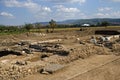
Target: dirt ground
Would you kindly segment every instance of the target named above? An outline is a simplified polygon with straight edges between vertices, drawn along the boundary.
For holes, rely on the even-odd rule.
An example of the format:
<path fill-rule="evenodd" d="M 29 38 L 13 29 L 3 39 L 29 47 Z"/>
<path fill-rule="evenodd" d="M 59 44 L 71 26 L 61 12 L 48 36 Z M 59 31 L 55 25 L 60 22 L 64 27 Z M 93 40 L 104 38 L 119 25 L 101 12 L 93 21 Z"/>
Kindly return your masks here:
<path fill-rule="evenodd" d="M 47 75 L 37 74 L 39 73 L 32 75 L 28 76 L 22 79 L 19 80 L 31 80 L 29 79 L 34 80 L 119 80 L 120 78 L 120 68 L 119 70 L 120 62 L 120 57 L 111 55 L 95 55 L 93 56 L 92 56 L 86 59 L 82 60 L 80 59 L 70 63 L 67 68 L 56 73 L 51 75 Z"/>
<path fill-rule="evenodd" d="M 81 61 L 89 59 L 88 62 L 93 59 L 90 57 L 95 57 L 94 61 L 96 61 L 93 63 L 100 65 L 100 64 L 96 63 L 100 61 L 96 59 L 104 60 L 101 64 L 102 64 L 112 59 L 116 59 L 119 57 L 120 53 L 120 39 L 119 35 L 108 35 L 107 34 L 105 38 L 104 35 L 94 35 L 95 29 L 86 29 L 82 31 L 56 31 L 53 33 L 27 33 L 16 35 L 8 35 L 0 36 L 0 80 L 33 80 L 30 76 L 38 77 L 36 76 L 40 75 L 42 80 L 44 79 L 42 78 L 47 77 L 43 80 L 49 80 L 48 78 L 49 78 L 53 75 L 58 76 L 67 69 L 68 73 L 70 72 L 72 74 L 76 74 L 79 69 L 79 67 L 75 68 L 76 73 L 74 72 L 69 71 L 69 66 L 72 68 L 71 66 L 75 64 L 77 66 L 82 65 L 87 66 L 91 66 L 87 63 L 86 65 Z M 116 70 L 113 70 L 113 72 L 109 73 L 109 70 L 113 68 L 120 68 L 118 67 L 120 60 L 119 58 L 116 63 L 111 63 L 105 66 L 106 67 L 100 66 L 102 67 L 95 70 L 95 71 L 99 72 L 108 69 L 105 73 L 100 73 L 100 76 L 98 78 L 102 77 L 104 75 L 108 73 L 112 75 L 114 77 L 114 75 L 117 77 L 116 75 L 120 74 L 119 70 L 116 74 L 115 73 Z M 80 80 L 78 79 L 85 80 L 96 80 L 96 78 L 92 78 L 86 79 L 85 76 L 89 75 L 89 77 L 90 77 L 94 76 L 92 74 L 87 72 L 86 74 L 80 75 L 83 77 L 75 78 L 75 79 L 76 80 Z M 100 80 L 108 80 L 108 77 L 103 77 L 107 79 L 97 79 Z M 104 41 L 103 38 L 101 42 L 101 36 L 106 39 L 108 40 Z M 100 58 L 95 56 L 101 56 L 101 55 L 106 57 Z M 114 56 L 111 58 L 106 59 L 108 58 L 105 56 Z M 78 59 L 81 63 L 79 65 L 79 61 L 77 64 Z M 83 70 L 83 72 L 87 70 L 87 68 Z M 115 80 L 119 80 L 120 78 L 115 78 L 116 79 Z M 55 72 L 59 72 L 60 71 L 59 75 Z M 56 78 L 57 79 L 52 78 L 55 80 L 60 80 Z M 63 79 L 67 80 L 67 77 Z M 100 69 L 103 67 L 105 69 Z M 98 72 L 94 74 L 99 74 Z M 35 77 L 34 80 L 37 80 Z M 40 77 L 39 76 L 39 80 L 40 80 Z M 71 80 L 75 80 L 73 79 L 71 79 Z M 110 66 L 112 67 L 107 67 Z M 114 79 L 110 79 L 113 80 L 114 80 Z"/>

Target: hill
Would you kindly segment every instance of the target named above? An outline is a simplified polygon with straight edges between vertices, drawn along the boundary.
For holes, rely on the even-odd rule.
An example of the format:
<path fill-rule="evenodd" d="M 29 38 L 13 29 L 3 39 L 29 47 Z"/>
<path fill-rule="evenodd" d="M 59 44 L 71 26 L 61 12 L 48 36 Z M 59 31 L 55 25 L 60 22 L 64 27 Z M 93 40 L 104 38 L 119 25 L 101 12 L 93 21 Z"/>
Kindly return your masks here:
<path fill-rule="evenodd" d="M 92 19 L 74 19 L 62 21 L 57 21 L 57 24 L 80 24 L 81 25 L 86 23 L 89 24 L 95 25 L 102 22 L 107 21 L 109 24 L 114 25 L 120 25 L 120 18 L 116 19 L 110 18 L 96 18 Z M 44 25 L 48 25 L 50 23 L 48 22 L 36 22 Z"/>
<path fill-rule="evenodd" d="M 83 24 L 87 23 L 90 24 L 94 24 L 94 25 L 98 23 L 100 23 L 106 21 L 112 25 L 120 25 L 120 19 L 116 19 L 108 18 L 97 18 L 93 19 L 81 19 L 71 20 L 73 19 L 64 21 L 60 22 L 57 23 L 61 24 Z"/>

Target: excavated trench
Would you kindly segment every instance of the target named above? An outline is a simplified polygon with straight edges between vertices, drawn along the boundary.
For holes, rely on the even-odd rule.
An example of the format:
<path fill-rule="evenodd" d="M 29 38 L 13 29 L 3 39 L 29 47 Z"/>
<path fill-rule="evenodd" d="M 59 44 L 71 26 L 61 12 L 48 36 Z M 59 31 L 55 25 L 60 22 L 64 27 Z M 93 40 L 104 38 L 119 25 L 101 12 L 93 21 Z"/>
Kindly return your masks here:
<path fill-rule="evenodd" d="M 65 56 L 69 55 L 69 51 L 64 50 L 63 46 L 62 48 L 61 45 L 53 44 L 48 44 L 44 43 L 46 44 L 40 44 L 34 45 L 30 45 L 29 48 L 33 49 L 37 52 L 43 52 L 56 54 L 61 56 Z M 43 55 L 42 58 L 43 56 L 43 58 L 47 56 Z"/>
<path fill-rule="evenodd" d="M 97 30 L 96 29 L 95 34 L 108 35 L 119 35 L 120 33 L 120 31 L 114 30 Z"/>
<path fill-rule="evenodd" d="M 21 53 L 13 51 L 0 51 L 0 57 L 11 55 L 16 55 L 18 56 L 23 55 Z"/>

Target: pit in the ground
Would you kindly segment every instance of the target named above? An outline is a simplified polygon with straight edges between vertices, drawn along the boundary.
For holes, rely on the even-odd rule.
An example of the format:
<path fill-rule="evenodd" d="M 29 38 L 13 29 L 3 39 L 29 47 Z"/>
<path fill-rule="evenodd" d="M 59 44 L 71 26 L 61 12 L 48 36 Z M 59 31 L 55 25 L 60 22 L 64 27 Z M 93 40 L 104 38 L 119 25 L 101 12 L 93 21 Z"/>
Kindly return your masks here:
<path fill-rule="evenodd" d="M 0 57 L 11 55 L 16 55 L 18 56 L 23 55 L 21 53 L 13 51 L 0 51 Z"/>

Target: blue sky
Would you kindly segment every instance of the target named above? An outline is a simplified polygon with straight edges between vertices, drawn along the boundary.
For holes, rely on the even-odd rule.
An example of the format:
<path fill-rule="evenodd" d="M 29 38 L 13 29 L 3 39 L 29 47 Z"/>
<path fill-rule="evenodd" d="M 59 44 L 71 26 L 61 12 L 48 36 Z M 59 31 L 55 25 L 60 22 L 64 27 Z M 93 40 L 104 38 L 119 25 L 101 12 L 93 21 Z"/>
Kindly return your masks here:
<path fill-rule="evenodd" d="M 120 18 L 120 0 L 0 0 L 0 24 L 7 25 L 21 25 L 27 23 L 42 22 L 46 21 L 50 21 L 52 19 L 56 20 L 54 21 L 59 21 L 71 19 L 82 19 L 99 18 Z"/>

